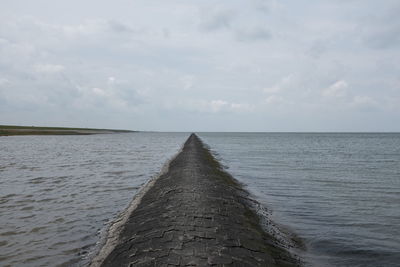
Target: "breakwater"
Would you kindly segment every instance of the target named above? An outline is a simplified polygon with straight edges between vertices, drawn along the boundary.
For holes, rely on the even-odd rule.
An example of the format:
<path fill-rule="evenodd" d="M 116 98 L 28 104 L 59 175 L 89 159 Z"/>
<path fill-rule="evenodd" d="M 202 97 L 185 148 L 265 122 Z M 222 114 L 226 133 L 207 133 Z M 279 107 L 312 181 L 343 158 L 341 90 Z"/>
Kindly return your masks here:
<path fill-rule="evenodd" d="M 132 207 L 123 219 L 112 228 L 108 241 L 92 262 L 91 266 L 205 266 L 209 265 L 256 266 L 299 266 L 300 262 L 285 249 L 275 237 L 267 233 L 263 228 L 247 191 L 232 177 L 227 173 L 223 171 L 219 163 L 196 135 L 192 134 L 186 142 L 181 152 L 170 163 L 167 171 L 148 185 L 139 197 L 132 203 Z"/>

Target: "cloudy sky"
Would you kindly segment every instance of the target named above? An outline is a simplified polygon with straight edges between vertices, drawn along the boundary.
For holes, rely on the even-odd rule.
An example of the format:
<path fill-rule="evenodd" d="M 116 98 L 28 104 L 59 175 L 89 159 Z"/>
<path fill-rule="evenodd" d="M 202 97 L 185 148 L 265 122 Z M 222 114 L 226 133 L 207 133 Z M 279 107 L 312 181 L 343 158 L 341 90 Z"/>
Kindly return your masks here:
<path fill-rule="evenodd" d="M 171 131 L 400 131 L 400 2 L 396 0 L 244 0 L 114 0 L 70 0 L 66 1 L 42 0 L 0 0 L 0 124 L 92 127 Z"/>

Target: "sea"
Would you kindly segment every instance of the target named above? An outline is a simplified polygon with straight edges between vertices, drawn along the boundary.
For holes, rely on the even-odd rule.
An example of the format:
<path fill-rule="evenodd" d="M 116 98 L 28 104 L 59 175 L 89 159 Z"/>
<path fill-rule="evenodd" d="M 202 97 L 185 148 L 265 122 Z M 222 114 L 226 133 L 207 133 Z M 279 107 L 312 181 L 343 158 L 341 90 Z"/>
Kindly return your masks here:
<path fill-rule="evenodd" d="M 279 227 L 296 235 L 304 246 L 296 251 L 307 266 L 400 266 L 400 134 L 396 133 L 198 133 L 227 171 L 244 185 L 254 198 L 264 206 L 270 219 Z M 86 266 L 101 245 L 109 226 L 128 206 L 139 189 L 151 179 L 158 176 L 164 165 L 178 153 L 190 133 L 135 132 L 134 133 L 72 136 L 14 136 L 0 137 L 0 266 Z"/>

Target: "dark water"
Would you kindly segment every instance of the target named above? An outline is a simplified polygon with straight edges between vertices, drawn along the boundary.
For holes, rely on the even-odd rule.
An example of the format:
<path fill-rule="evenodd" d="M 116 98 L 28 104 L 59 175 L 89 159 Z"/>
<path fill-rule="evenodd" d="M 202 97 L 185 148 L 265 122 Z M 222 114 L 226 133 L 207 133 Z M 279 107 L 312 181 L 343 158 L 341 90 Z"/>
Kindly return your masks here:
<path fill-rule="evenodd" d="M 209 145 L 236 178 L 245 183 L 250 191 L 272 212 L 273 220 L 292 230 L 302 238 L 308 249 L 304 256 L 310 266 L 400 266 L 400 134 L 274 134 L 199 133 L 200 137 Z M 171 133 L 135 133 L 129 134 L 82 136 L 25 136 L 0 138 L 0 266 L 29 266 L 84 265 L 99 241 L 109 222 L 115 219 L 118 213 L 125 209 L 140 186 L 158 173 L 165 162 L 177 152 L 189 134 Z"/>
<path fill-rule="evenodd" d="M 273 211 L 273 219 L 296 232 L 304 241 L 308 249 L 305 257 L 310 266 L 400 266 L 400 134 L 284 134 L 279 133 L 253 134 L 200 133 L 199 135 L 221 159 L 224 164 L 229 167 L 228 171 L 247 185 L 249 190 L 264 204 Z"/>
<path fill-rule="evenodd" d="M 89 256 L 109 222 L 128 205 L 140 186 L 158 173 L 165 162 L 178 151 L 189 134 L 145 133 L 80 136 L 28 136 L 0 137 L 0 266 L 77 266 L 85 264 Z"/>

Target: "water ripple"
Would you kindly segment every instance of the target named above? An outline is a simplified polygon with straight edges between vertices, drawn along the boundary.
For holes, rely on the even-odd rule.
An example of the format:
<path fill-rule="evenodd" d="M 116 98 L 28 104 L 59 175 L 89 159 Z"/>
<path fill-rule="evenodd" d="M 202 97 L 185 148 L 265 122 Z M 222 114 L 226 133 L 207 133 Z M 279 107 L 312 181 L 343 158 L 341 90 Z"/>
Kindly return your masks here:
<path fill-rule="evenodd" d="M 399 266 L 400 256 L 400 134 L 334 134 L 236 133 L 201 133 L 200 136 L 213 148 L 234 177 L 245 183 L 251 192 L 272 211 L 275 220 L 293 229 L 304 240 L 308 247 L 308 264 L 314 266 Z"/>
<path fill-rule="evenodd" d="M 0 184 L 0 266 L 62 266 L 81 265 L 88 261 L 89 255 L 99 240 L 101 231 L 121 211 L 126 207 L 140 186 L 148 179 L 157 174 L 166 160 L 170 158 L 180 147 L 187 137 L 187 134 L 136 133 L 132 134 L 83 136 L 25 136 L 0 138 Z"/>

